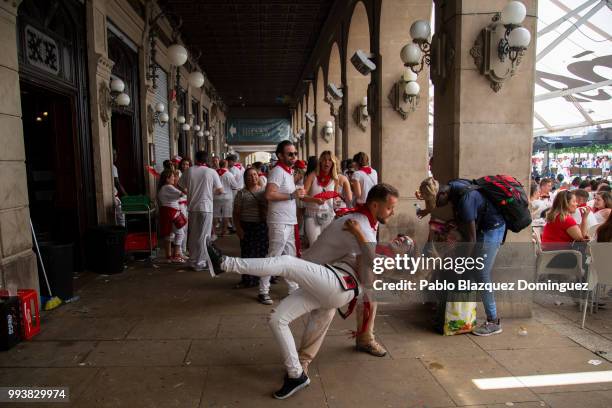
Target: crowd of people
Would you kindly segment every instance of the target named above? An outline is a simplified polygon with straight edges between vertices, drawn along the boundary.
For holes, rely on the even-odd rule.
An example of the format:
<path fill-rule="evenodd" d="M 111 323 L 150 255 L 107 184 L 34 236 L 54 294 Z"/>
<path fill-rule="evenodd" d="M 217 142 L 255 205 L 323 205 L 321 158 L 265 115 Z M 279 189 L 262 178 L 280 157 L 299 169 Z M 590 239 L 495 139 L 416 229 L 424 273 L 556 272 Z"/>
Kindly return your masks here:
<path fill-rule="evenodd" d="M 534 175 L 545 177 L 554 177 L 561 175 L 568 178 L 576 175 L 576 169 L 584 169 L 599 170 L 602 177 L 605 178 L 610 175 L 610 171 L 611 163 L 610 158 L 606 155 L 588 155 L 588 157 L 572 157 L 567 155 L 554 158 L 549 160 L 547 167 L 542 159 L 535 157 L 532 160 L 532 170 Z"/>
<path fill-rule="evenodd" d="M 377 171 L 370 166 L 368 155 L 360 151 L 350 160 L 340 162 L 331 151 L 326 151 L 305 161 L 299 160 L 296 147 L 291 141 L 282 141 L 277 147 L 273 161 L 269 165 L 257 162 L 244 168 L 233 154 L 225 158 L 209 157 L 205 151 L 196 152 L 194 165 L 187 159 L 178 157 L 165 163 L 159 179 L 160 233 L 164 238 L 165 262 L 188 263 L 197 271 L 209 270 L 213 276 L 226 272 L 241 274 L 236 288 L 258 288 L 256 298 L 261 304 L 272 305 L 275 301 L 270 294 L 270 286 L 281 278 L 285 280 L 288 293 L 271 313 L 270 325 L 280 346 L 287 373 L 283 386 L 273 395 L 282 400 L 309 384 L 308 366 L 318 352 L 336 309 L 349 304 L 345 318 L 355 309 L 357 318 L 355 334 L 356 349 L 377 356 L 384 356 L 387 351 L 375 338 L 376 299 L 368 289 L 373 280 L 371 270 L 373 257 L 412 253 L 416 246 L 410 237 L 401 235 L 389 243 L 378 243 L 378 225 L 386 223 L 394 214 L 400 192 L 392 186 L 379 182 Z M 546 178 L 532 182 L 529 207 L 533 219 L 543 224 L 542 243 L 551 246 L 591 240 L 610 242 L 612 235 L 611 217 L 612 201 L 609 182 L 605 179 L 576 179 L 568 183 L 561 177 L 554 180 Z M 442 185 L 430 176 L 420 186 L 416 197 L 425 201 L 426 208 L 416 211 L 419 219 L 431 213 L 430 231 L 439 233 L 435 211 L 451 208 L 452 222 L 457 225 L 456 239 L 474 244 L 472 256 L 487 259 L 475 278 L 489 284 L 497 252 L 505 237 L 507 228 L 505 216 L 480 189 L 470 187 L 471 181 L 458 179 Z M 493 291 L 482 291 L 481 295 L 487 319 L 471 331 L 474 335 L 488 336 L 502 332 Z M 240 241 L 241 257 L 226 257 L 211 243 L 218 238 L 234 231 Z M 298 350 L 288 326 L 292 321 L 305 314 L 309 314 L 307 327 Z"/>

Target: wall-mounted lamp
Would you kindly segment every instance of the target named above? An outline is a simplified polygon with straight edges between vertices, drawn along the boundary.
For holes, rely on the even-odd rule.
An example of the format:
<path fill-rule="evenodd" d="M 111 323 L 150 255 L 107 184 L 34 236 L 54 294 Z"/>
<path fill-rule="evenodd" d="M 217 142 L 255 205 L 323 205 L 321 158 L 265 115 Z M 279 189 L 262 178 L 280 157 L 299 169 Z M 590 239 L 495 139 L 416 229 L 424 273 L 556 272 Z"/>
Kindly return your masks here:
<path fill-rule="evenodd" d="M 322 136 L 324 140 L 328 143 L 329 143 L 334 133 L 334 123 L 331 121 L 327 121 L 324 126 L 322 130 Z"/>
<path fill-rule="evenodd" d="M 127 94 L 123 92 L 125 88 L 125 84 L 121 79 L 116 78 L 111 80 L 109 85 L 103 82 L 100 84 L 99 91 L 99 99 L 100 115 L 104 125 L 110 120 L 110 111 L 112 107 L 123 109 L 130 105 L 130 98 Z"/>
<path fill-rule="evenodd" d="M 182 124 L 182 127 L 181 127 L 183 131 L 188 131 L 192 128 L 191 127 L 188 123 L 186 123 Z"/>
<path fill-rule="evenodd" d="M 201 127 L 197 124 L 193 126 L 193 130 L 197 132 L 200 131 Z"/>
<path fill-rule="evenodd" d="M 306 112 L 305 115 L 305 117 L 308 123 L 312 125 L 313 124 L 315 123 L 316 119 L 315 114 L 308 112 Z"/>
<path fill-rule="evenodd" d="M 420 87 L 416 81 L 418 76 L 410 69 L 406 68 L 402 76 L 393 86 L 388 96 L 388 98 L 395 111 L 399 113 L 404 120 L 407 118 L 409 113 L 415 111 L 420 99 L 419 95 Z"/>
<path fill-rule="evenodd" d="M 197 131 L 196 135 L 201 138 L 202 137 L 204 136 L 204 132 L 200 130 L 198 131 Z"/>
<path fill-rule="evenodd" d="M 205 130 L 207 131 L 204 131 L 204 136 L 206 136 L 208 141 L 212 141 L 213 140 L 213 136 L 211 135 L 209 130 Z"/>
<path fill-rule="evenodd" d="M 169 47 L 167 51 L 169 60 L 171 64 L 176 68 L 176 85 L 175 89 L 177 92 L 180 87 L 180 67 L 185 64 L 188 58 L 188 53 L 186 49 L 182 45 L 178 44 L 174 44 Z"/>
<path fill-rule="evenodd" d="M 529 30 L 521 26 L 526 16 L 526 7 L 521 1 L 510 1 L 504 8 L 501 13 L 496 13 L 490 24 L 481 31 L 470 51 L 475 64 L 483 75 L 489 79 L 491 87 L 495 92 L 499 91 L 505 81 L 514 75 L 523 56 L 530 43 L 531 37 Z"/>
<path fill-rule="evenodd" d="M 368 110 L 368 100 L 366 95 L 361 101 L 355 108 L 353 113 L 353 117 L 355 122 L 362 131 L 366 131 L 370 120 L 370 116 Z"/>
<path fill-rule="evenodd" d="M 160 102 L 153 107 L 152 105 L 148 105 L 147 110 L 147 121 L 149 133 L 153 133 L 154 129 L 154 125 L 157 124 L 161 127 L 164 127 L 169 120 L 169 115 L 165 111 L 165 105 Z"/>
<path fill-rule="evenodd" d="M 404 46 L 400 52 L 400 57 L 405 66 L 409 68 L 413 73 L 418 74 L 424 69 L 426 65 L 430 66 L 430 75 L 434 85 L 443 85 L 443 80 L 447 77 L 447 73 L 454 60 L 455 51 L 448 41 L 446 32 L 442 29 L 434 33 L 430 42 L 431 28 L 429 22 L 424 20 L 417 20 L 410 26 L 410 35 L 412 38 L 412 42 Z"/>

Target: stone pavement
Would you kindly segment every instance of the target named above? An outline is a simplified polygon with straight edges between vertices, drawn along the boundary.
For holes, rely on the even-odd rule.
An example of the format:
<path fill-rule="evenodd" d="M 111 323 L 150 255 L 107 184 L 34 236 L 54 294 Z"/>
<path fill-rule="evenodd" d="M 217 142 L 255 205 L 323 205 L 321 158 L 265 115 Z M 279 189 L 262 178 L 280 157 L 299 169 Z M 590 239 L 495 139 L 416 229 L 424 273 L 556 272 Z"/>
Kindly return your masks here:
<path fill-rule="evenodd" d="M 286 401 L 276 401 L 270 396 L 281 384 L 283 373 L 275 343 L 266 323 L 266 314 L 273 308 L 255 303 L 256 289 L 231 289 L 239 278 L 227 275 L 213 280 L 208 274 L 169 266 L 151 268 L 134 261 L 124 273 L 112 276 L 84 274 L 77 281 L 80 300 L 44 314 L 42 332 L 34 341 L 23 342 L 13 349 L 0 354 L 0 386 L 70 386 L 71 404 L 6 404 L 1 406 L 118 407 L 339 407 L 544 407 L 612 407 L 612 382 L 537 386 L 485 390 L 475 387 L 474 379 L 509 377 L 507 384 L 516 384 L 512 377 L 565 373 L 586 373 L 612 370 L 611 362 L 576 343 L 577 307 L 553 304 L 535 306 L 534 319 L 504 320 L 504 332 L 498 336 L 480 338 L 469 335 L 443 337 L 429 329 L 430 312 L 419 305 L 407 305 L 402 309 L 381 307 L 377 321 L 377 335 L 390 352 L 385 358 L 378 358 L 354 351 L 346 330 L 353 328 L 354 320 L 343 321 L 337 316 L 319 355 L 311 369 L 312 386 Z M 581 334 L 598 337 L 603 348 L 612 337 L 612 315 L 607 311 L 588 317 L 588 331 Z M 236 240 L 232 237 L 221 240 L 220 247 L 236 254 Z M 284 284 L 274 285 L 272 296 L 276 301 L 285 294 Z M 305 326 L 301 319 L 292 326 L 298 337 Z M 527 336 L 518 335 L 521 326 L 527 330 Z M 589 360 L 601 360 L 599 365 L 589 364 Z"/>

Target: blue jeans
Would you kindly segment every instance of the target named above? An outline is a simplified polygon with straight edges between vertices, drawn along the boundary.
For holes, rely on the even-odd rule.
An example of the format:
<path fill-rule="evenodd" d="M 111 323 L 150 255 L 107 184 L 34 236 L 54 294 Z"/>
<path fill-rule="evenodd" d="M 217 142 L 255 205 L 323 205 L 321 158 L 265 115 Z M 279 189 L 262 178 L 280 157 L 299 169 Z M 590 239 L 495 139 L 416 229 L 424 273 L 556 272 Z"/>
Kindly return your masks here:
<path fill-rule="evenodd" d="M 479 282 L 492 283 L 491 274 L 497 253 L 504 237 L 505 229 L 505 223 L 494 229 L 479 231 L 477 235 L 477 243 L 475 257 L 484 257 L 484 265 L 483 269 L 477 272 L 477 277 Z M 496 320 L 497 316 L 496 305 L 493 291 L 486 290 L 482 292 L 482 300 L 488 321 Z"/>

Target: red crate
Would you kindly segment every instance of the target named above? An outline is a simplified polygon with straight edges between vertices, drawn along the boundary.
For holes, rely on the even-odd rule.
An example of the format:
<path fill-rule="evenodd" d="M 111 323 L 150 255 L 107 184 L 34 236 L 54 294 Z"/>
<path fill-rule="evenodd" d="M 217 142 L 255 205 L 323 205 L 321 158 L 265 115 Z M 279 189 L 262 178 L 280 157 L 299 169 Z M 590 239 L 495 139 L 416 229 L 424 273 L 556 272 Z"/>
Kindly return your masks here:
<path fill-rule="evenodd" d="M 146 232 L 135 232 L 126 234 L 125 245 L 125 251 L 150 251 L 149 242 L 149 234 Z M 153 248 L 157 248 L 157 237 L 154 233 L 151 238 L 151 241 Z"/>
<path fill-rule="evenodd" d="M 38 295 L 34 289 L 24 289 L 22 290 L 18 290 L 18 294 L 21 306 L 20 309 L 22 316 L 22 338 L 28 340 L 40 333 L 40 319 Z"/>
<path fill-rule="evenodd" d="M 22 339 L 28 340 L 40 333 L 40 317 L 39 298 L 37 292 L 33 289 L 18 289 L 17 294 L 19 299 L 20 307 Z M 8 296 L 8 291 L 2 290 L 0 293 L 0 297 L 4 297 Z"/>

